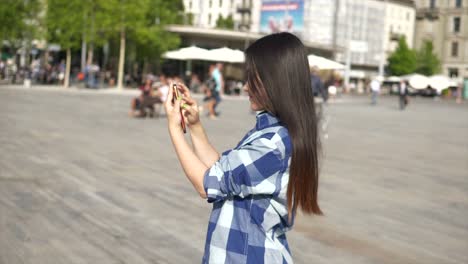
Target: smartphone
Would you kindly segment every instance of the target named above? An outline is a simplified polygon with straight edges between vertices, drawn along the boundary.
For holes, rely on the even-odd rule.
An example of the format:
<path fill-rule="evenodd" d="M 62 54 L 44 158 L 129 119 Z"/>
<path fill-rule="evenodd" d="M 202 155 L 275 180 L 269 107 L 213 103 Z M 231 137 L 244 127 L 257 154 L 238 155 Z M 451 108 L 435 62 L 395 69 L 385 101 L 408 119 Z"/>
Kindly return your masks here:
<path fill-rule="evenodd" d="M 181 95 L 178 88 L 176 84 L 173 84 L 172 87 L 173 96 L 172 101 L 173 105 L 175 102 L 176 99 L 177 101 L 177 98 L 181 97 Z M 184 133 L 186 133 L 186 127 L 184 119 L 182 112 L 182 107 L 180 108 L 181 122 L 181 126 L 183 130 Z"/>

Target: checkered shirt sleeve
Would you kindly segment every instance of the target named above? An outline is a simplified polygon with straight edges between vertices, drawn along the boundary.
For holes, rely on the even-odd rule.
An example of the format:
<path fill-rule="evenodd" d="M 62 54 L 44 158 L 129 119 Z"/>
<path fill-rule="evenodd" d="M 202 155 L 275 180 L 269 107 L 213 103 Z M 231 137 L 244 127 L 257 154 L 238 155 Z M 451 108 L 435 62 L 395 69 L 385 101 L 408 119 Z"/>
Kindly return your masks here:
<path fill-rule="evenodd" d="M 204 185 L 209 203 L 231 198 L 235 196 L 242 198 L 251 195 L 263 194 L 268 195 L 277 195 L 281 188 L 281 184 L 280 180 L 277 176 L 287 167 L 287 159 L 284 158 L 284 151 L 280 150 L 284 147 L 281 136 L 276 133 L 268 133 L 250 142 L 242 144 L 238 148 L 227 151 L 223 153 L 220 159 L 206 172 L 204 180 Z"/>

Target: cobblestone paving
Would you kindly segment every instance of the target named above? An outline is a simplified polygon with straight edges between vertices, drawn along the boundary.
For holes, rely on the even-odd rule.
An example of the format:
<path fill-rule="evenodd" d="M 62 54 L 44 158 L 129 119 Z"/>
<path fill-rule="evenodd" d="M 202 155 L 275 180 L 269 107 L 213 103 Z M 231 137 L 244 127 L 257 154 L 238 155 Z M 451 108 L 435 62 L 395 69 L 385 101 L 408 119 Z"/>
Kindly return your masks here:
<path fill-rule="evenodd" d="M 164 117 L 157 119 L 131 119 L 127 115 L 131 93 L 122 94 L 37 88 L 28 89 L 0 86 L 0 263 L 201 263 L 210 205 L 200 199 L 183 174 L 170 143 Z M 451 101 L 414 98 L 406 111 L 399 111 L 396 97 L 381 97 L 378 106 L 371 106 L 368 97 L 343 97 L 325 107 L 326 138 L 323 139 L 323 152 L 320 188 L 320 201 L 325 217 L 298 216 L 294 230 L 287 234 L 295 263 L 468 263 L 468 103 L 457 105 Z M 247 100 L 225 99 L 220 107 L 222 114 L 219 120 L 202 119 L 212 142 L 220 152 L 233 147 L 254 123 L 255 117 L 249 112 Z"/>

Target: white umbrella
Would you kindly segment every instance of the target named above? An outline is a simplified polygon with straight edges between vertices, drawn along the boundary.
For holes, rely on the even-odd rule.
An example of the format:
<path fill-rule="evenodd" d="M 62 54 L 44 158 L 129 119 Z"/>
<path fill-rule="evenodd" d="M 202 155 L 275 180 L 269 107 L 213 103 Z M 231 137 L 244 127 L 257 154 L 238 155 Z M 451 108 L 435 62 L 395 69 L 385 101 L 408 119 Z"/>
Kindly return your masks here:
<path fill-rule="evenodd" d="M 225 47 L 222 48 L 214 49 L 208 51 L 208 56 L 206 60 L 223 62 L 236 63 L 243 63 L 245 59 L 244 54 L 245 53 L 239 50 L 235 50 Z"/>
<path fill-rule="evenodd" d="M 415 89 L 426 89 L 429 84 L 429 78 L 423 75 L 419 74 L 411 74 L 407 75 L 401 76 L 402 79 L 408 81 L 410 86 Z"/>
<path fill-rule="evenodd" d="M 458 80 L 452 79 L 450 81 L 450 86 L 448 87 L 458 87 L 459 86 L 459 82 L 457 81 Z"/>
<path fill-rule="evenodd" d="M 209 51 L 205 49 L 194 46 L 183 48 L 173 51 L 169 51 L 163 54 L 163 57 L 168 59 L 185 60 L 205 60 L 209 57 L 208 53 Z"/>
<path fill-rule="evenodd" d="M 436 90 L 441 91 L 448 88 L 451 84 L 450 79 L 445 76 L 441 75 L 434 75 L 430 77 L 429 78 L 429 84 L 431 87 L 432 88 Z"/>
<path fill-rule="evenodd" d="M 335 61 L 311 54 L 308 57 L 309 65 L 318 67 L 321 70 L 337 70 L 344 69 L 345 65 L 342 64 Z"/>

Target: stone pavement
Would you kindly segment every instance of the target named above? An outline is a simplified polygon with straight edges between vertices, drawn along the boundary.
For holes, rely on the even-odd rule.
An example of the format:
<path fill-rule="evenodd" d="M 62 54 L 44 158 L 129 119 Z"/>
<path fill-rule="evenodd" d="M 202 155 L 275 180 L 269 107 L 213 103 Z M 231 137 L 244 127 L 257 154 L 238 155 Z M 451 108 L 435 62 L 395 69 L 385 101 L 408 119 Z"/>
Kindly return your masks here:
<path fill-rule="evenodd" d="M 200 199 L 183 174 L 172 148 L 164 119 L 132 119 L 127 116 L 132 91 L 121 94 L 110 91 L 64 91 L 55 87 L 26 89 L 0 85 L 0 264 L 27 263 L 200 263 L 211 205 Z M 326 108 L 327 139 L 323 139 L 322 171 L 319 194 L 325 217 L 298 216 L 294 230 L 287 234 L 295 263 L 468 263 L 468 104 L 457 105 L 451 101 L 414 98 L 406 112 L 399 111 L 396 97 L 382 97 L 377 106 L 370 106 L 368 97 L 345 97 Z M 220 152 L 233 147 L 254 123 L 254 116 L 249 112 L 247 100 L 226 99 L 220 106 L 222 114 L 219 120 L 202 119 L 212 142 Z"/>

